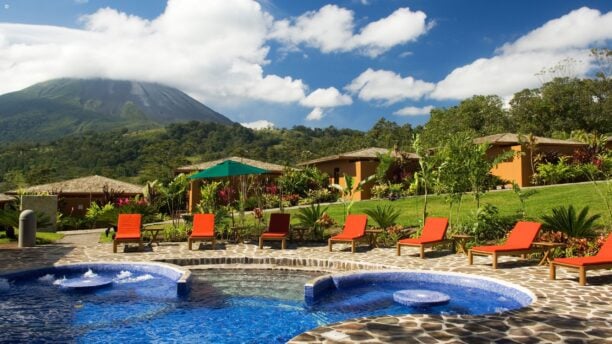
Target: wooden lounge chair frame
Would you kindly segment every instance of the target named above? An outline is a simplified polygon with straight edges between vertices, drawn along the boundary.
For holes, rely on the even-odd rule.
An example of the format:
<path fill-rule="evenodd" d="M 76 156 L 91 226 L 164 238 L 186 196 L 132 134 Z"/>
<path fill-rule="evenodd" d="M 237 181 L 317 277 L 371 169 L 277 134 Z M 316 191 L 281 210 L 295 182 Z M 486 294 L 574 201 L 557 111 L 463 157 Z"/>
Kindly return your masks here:
<path fill-rule="evenodd" d="M 348 215 L 345 223 L 345 227 L 341 234 L 347 229 L 347 224 L 353 225 L 357 225 L 357 223 L 354 224 L 353 222 L 360 221 L 364 221 L 363 226 L 363 233 L 361 236 L 350 239 L 336 239 L 333 237 L 329 238 L 328 241 L 329 252 L 332 252 L 332 247 L 334 243 L 344 242 L 351 244 L 351 253 L 355 253 L 356 249 L 356 243 L 361 240 L 365 239 L 365 230 L 367 223 L 367 215 L 354 214 L 352 215 Z M 365 221 L 362 219 L 365 218 Z"/>
<path fill-rule="evenodd" d="M 473 255 L 480 255 L 484 256 L 491 255 L 492 257 L 492 268 L 497 270 L 498 262 L 498 258 L 502 256 L 514 256 L 521 255 L 523 258 L 527 254 L 538 252 L 542 252 L 544 250 L 541 248 L 531 246 L 537 235 L 537 233 L 541 224 L 534 222 L 518 222 L 512 231 L 517 230 L 521 224 L 525 224 L 527 226 L 537 226 L 537 230 L 530 244 L 530 248 L 519 249 L 515 249 L 492 251 L 487 251 L 475 249 L 473 248 L 469 250 L 468 255 L 468 261 L 469 265 L 473 265 Z"/>
<path fill-rule="evenodd" d="M 192 235 L 188 239 L 188 249 L 192 251 L 192 244 L 195 242 L 202 242 L 211 241 L 213 251 L 216 245 L 216 234 L 214 228 L 214 214 L 194 214 L 193 227 L 194 229 L 197 223 L 199 225 L 199 221 L 203 221 L 203 225 L 207 225 L 207 221 L 212 221 L 213 228 L 212 235 L 194 235 L 192 230 Z M 196 220 L 197 217 L 200 220 Z M 209 218 L 212 217 L 212 219 Z"/>
<path fill-rule="evenodd" d="M 141 227 L 141 214 L 119 214 L 117 226 L 117 231 L 115 235 L 115 239 L 113 239 L 113 253 L 117 253 L 118 244 L 123 243 L 123 244 L 132 243 L 139 243 L 139 251 L 144 251 L 144 246 L 141 233 L 138 238 L 117 238 L 122 225 L 126 225 L 121 222 L 128 220 L 135 220 L 137 216 Z M 140 232 L 140 227 L 139 230 Z"/>
<path fill-rule="evenodd" d="M 582 287 L 586 285 L 586 272 L 590 270 L 612 269 L 612 256 L 608 252 L 607 255 L 602 257 L 605 261 L 600 263 L 598 262 L 582 265 L 575 264 L 553 260 L 550 263 L 550 279 L 555 281 L 556 277 L 556 270 L 557 266 L 565 267 L 572 269 L 577 269 L 579 274 L 579 283 Z M 597 255 L 591 257 L 599 257 L 602 253 L 606 254 L 606 251 L 612 251 L 612 233 L 610 233 L 604 244 L 601 248 Z M 577 258 L 578 261 L 581 258 Z"/>
<path fill-rule="evenodd" d="M 470 249 L 468 255 L 469 265 L 473 265 L 473 255 L 479 255 L 483 256 L 492 255 L 492 268 L 497 269 L 498 262 L 498 258 L 502 256 L 517 256 L 519 255 L 523 257 L 523 259 L 526 254 L 530 254 L 538 252 L 542 252 L 542 248 L 530 247 L 532 248 L 522 250 L 500 251 L 492 251 L 494 252 L 486 251 L 481 251 Z"/>
<path fill-rule="evenodd" d="M 584 265 L 580 266 L 566 263 L 556 262 L 554 260 L 550 262 L 550 279 L 555 281 L 556 277 L 556 267 L 559 266 L 573 269 L 577 269 L 579 274 L 579 283 L 582 287 L 586 285 L 586 271 L 591 270 L 612 269 L 612 263 L 608 263 L 594 264 Z"/>
<path fill-rule="evenodd" d="M 286 213 L 274 213 L 270 215 L 269 228 L 269 232 L 264 232 L 259 238 L 259 249 L 263 249 L 264 241 L 281 241 L 281 249 L 284 250 L 286 249 L 286 241 L 289 234 L 290 226 L 290 214 Z M 275 229 L 277 225 L 280 226 L 286 226 L 287 230 L 284 236 L 273 237 L 265 236 L 266 233 L 281 233 Z M 274 232 L 270 232 L 274 229 Z"/>
<path fill-rule="evenodd" d="M 397 242 L 397 256 L 401 256 L 401 247 L 404 246 L 415 247 L 419 247 L 420 251 L 419 255 L 423 260 L 425 257 L 425 248 L 432 248 L 436 246 L 455 242 L 451 239 L 446 239 L 446 230 L 448 226 L 448 219 L 444 218 L 427 218 L 425 223 L 424 230 L 427 228 L 429 221 L 429 226 L 434 226 L 437 224 L 436 222 L 444 220 L 446 221 L 444 232 L 443 239 L 436 241 L 427 242 L 423 243 L 413 243 L 401 242 L 401 240 Z"/>

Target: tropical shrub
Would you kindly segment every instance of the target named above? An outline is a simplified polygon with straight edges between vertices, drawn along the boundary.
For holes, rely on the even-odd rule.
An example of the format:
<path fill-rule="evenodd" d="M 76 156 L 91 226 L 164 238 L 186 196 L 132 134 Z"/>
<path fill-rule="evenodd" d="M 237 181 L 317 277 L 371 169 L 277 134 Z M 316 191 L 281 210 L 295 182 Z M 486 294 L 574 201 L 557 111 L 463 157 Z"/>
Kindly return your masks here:
<path fill-rule="evenodd" d="M 96 226 L 100 221 L 106 225 L 114 221 L 110 217 L 116 213 L 113 212 L 115 207 L 112 203 L 108 203 L 101 207 L 97 202 L 92 202 L 86 212 L 85 217 L 89 222 L 91 228 L 96 228 Z"/>
<path fill-rule="evenodd" d="M 328 182 L 328 175 L 313 167 L 307 167 L 301 170 L 285 169 L 282 174 L 277 180 L 278 185 L 284 194 L 296 194 L 300 196 L 306 197 L 309 190 L 325 188 Z"/>
<path fill-rule="evenodd" d="M 314 239 L 318 240 L 322 239 L 323 231 L 322 232 L 323 227 L 320 221 L 323 216 L 329 207 L 321 208 L 319 204 L 311 204 L 310 207 L 300 208 L 295 216 L 295 217 L 300 225 L 304 227 L 312 229 Z"/>
<path fill-rule="evenodd" d="M 536 169 L 537 173 L 533 177 L 537 185 L 538 184 L 556 184 L 573 180 L 579 172 L 575 166 L 576 165 L 568 164 L 568 157 L 560 157 L 556 163 L 552 162 L 541 163 L 537 165 Z"/>
<path fill-rule="evenodd" d="M 589 237 L 593 237 L 595 234 L 593 227 L 595 223 L 602 215 L 596 214 L 588 217 L 589 206 L 586 206 L 577 214 L 572 204 L 567 207 L 560 206 L 552 209 L 552 214 L 542 216 L 542 219 L 544 228 L 553 231 L 559 231 L 570 237 L 576 237 L 580 238 Z"/>
<path fill-rule="evenodd" d="M 191 233 L 191 227 L 182 222 L 177 225 L 168 225 L 164 227 L 163 233 L 164 241 L 173 242 L 177 242 L 186 241 Z"/>
<path fill-rule="evenodd" d="M 12 206 L 8 207 L 0 210 L 0 225 L 8 228 L 12 228 L 17 231 L 19 227 L 19 217 L 22 212 Z M 41 228 L 50 226 L 51 224 L 49 217 L 45 213 L 35 212 L 37 228 Z"/>
<path fill-rule="evenodd" d="M 385 229 L 392 226 L 396 224 L 396 221 L 400 214 L 399 210 L 390 205 L 376 205 L 376 207 L 364 210 L 364 213 L 368 215 L 377 225 L 380 229 Z"/>
<path fill-rule="evenodd" d="M 508 231 L 513 226 L 516 221 L 516 217 L 510 216 L 501 216 L 497 207 L 493 205 L 486 203 L 470 216 L 467 223 L 460 225 L 460 231 L 474 236 L 477 242 L 481 242 L 494 240 L 498 240 L 504 237 Z"/>
<path fill-rule="evenodd" d="M 401 239 L 403 235 L 403 230 L 404 230 L 403 226 L 399 225 L 394 225 L 384 229 L 377 238 L 377 242 L 378 244 L 386 247 L 390 247 L 395 245 L 399 239 Z"/>
<path fill-rule="evenodd" d="M 378 199 L 382 199 L 387 197 L 389 188 L 387 184 L 383 184 L 378 184 L 374 185 L 371 189 L 371 192 L 373 196 L 373 198 Z"/>

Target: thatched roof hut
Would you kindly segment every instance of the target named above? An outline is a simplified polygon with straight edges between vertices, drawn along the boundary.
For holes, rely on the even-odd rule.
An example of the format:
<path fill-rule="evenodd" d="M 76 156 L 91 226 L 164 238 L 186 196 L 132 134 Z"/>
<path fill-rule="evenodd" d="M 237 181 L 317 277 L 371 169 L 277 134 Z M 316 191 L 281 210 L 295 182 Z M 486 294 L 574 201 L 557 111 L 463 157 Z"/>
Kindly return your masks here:
<path fill-rule="evenodd" d="M 354 161 L 361 160 L 374 160 L 378 161 L 378 156 L 381 155 L 388 154 L 390 150 L 385 148 L 371 147 L 364 149 L 323 157 L 299 163 L 298 166 L 305 166 L 314 165 L 325 162 L 332 161 L 349 160 Z M 404 157 L 417 160 L 419 159 L 419 155 L 412 153 L 402 153 Z M 391 154 L 393 156 L 398 156 L 398 152 L 391 150 Z"/>
<path fill-rule="evenodd" d="M 209 161 L 199 163 L 180 167 L 176 169 L 176 173 L 183 173 L 188 174 L 204 170 L 223 162 L 227 160 L 238 162 L 256 167 L 267 170 L 269 174 L 281 174 L 286 167 L 281 165 L 260 161 L 246 158 L 238 157 L 228 157 L 226 158 Z"/>
<path fill-rule="evenodd" d="M 143 193 L 143 186 L 133 184 L 97 175 L 51 183 L 29 187 L 22 191 L 29 194 L 40 193 L 71 195 L 82 195 L 103 194 L 105 190 L 123 194 L 127 196 L 132 196 Z M 17 194 L 18 190 L 11 190 L 6 194 Z"/>
<path fill-rule="evenodd" d="M 502 133 L 476 138 L 474 139 L 474 143 L 480 144 L 485 142 L 493 145 L 502 146 L 512 146 L 521 144 L 527 140 L 527 136 L 520 137 L 522 135 L 511 133 Z M 557 139 L 550 138 L 537 136 L 533 136 L 534 142 L 537 145 L 550 145 L 573 146 L 579 147 L 582 146 L 586 146 L 587 144 L 578 141 Z"/>

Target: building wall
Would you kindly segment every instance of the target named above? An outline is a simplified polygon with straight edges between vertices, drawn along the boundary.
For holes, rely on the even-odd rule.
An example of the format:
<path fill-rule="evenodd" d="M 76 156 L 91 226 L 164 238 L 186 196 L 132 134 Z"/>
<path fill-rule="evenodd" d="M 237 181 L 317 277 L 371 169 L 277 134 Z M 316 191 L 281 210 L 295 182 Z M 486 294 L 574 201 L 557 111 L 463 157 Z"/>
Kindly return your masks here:
<path fill-rule="evenodd" d="M 334 184 L 336 183 L 346 188 L 346 181 L 343 177 L 344 174 L 349 175 L 354 179 L 353 181 L 354 187 L 361 181 L 374 173 L 379 163 L 378 161 L 360 161 L 338 160 L 333 161 L 328 161 L 315 164 L 314 166 L 321 171 L 327 173 L 329 176 L 329 183 Z M 354 193 L 353 198 L 355 200 L 360 200 L 369 199 L 371 196 L 371 189 L 374 183 L 369 183 L 365 186 L 363 191 Z M 336 181 L 333 174 L 337 172 L 338 180 Z"/>
<path fill-rule="evenodd" d="M 495 157 L 503 152 L 511 150 L 517 152 L 513 159 L 501 163 L 492 169 L 491 173 L 496 176 L 511 183 L 514 181 L 521 187 L 532 185 L 532 177 L 534 173 L 531 162 L 532 156 L 531 151 L 518 145 L 513 146 L 491 146 L 487 152 L 488 157 Z M 569 145 L 538 145 L 533 155 L 533 158 L 538 154 L 554 153 L 563 156 L 571 156 L 578 147 Z"/>
<path fill-rule="evenodd" d="M 39 195 L 23 195 L 22 198 L 22 209 L 29 209 L 34 211 L 37 213 L 41 213 L 47 216 L 50 223 L 49 227 L 37 228 L 37 231 L 50 232 L 54 232 L 57 230 L 56 225 L 56 214 L 58 207 L 58 197 L 55 195 L 37 196 Z"/>

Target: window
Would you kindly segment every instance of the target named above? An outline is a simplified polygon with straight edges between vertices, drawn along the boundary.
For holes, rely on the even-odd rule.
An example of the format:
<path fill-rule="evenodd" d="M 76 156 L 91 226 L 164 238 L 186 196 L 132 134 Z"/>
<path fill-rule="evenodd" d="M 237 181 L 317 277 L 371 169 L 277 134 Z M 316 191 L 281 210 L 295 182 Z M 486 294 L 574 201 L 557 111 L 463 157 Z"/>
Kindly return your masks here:
<path fill-rule="evenodd" d="M 339 184 L 340 176 L 340 168 L 334 168 L 333 176 L 334 184 Z"/>

